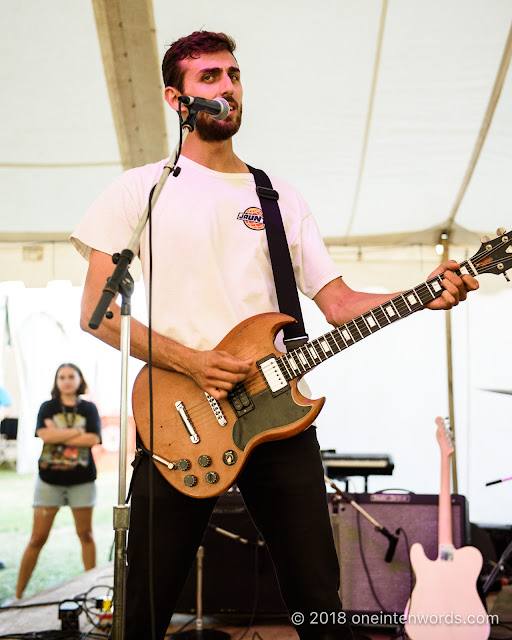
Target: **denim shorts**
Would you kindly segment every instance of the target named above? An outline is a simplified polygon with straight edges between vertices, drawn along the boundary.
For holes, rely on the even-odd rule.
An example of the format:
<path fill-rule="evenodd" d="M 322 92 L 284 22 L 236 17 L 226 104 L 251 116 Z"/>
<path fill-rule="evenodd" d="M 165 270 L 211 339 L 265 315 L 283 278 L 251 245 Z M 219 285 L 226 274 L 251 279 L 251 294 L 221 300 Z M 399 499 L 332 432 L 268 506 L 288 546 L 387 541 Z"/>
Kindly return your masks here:
<path fill-rule="evenodd" d="M 94 481 L 75 485 L 54 485 L 45 482 L 38 476 L 36 482 L 33 507 L 52 507 L 69 506 L 72 508 L 84 508 L 93 507 L 96 502 L 96 486 Z"/>

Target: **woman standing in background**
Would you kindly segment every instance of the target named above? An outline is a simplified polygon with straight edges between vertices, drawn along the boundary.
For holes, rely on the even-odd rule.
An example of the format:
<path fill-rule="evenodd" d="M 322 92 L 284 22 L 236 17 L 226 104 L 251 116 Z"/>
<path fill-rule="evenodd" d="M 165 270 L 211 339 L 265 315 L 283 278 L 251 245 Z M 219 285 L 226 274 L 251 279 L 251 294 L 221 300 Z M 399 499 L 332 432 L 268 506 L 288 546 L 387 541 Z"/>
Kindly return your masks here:
<path fill-rule="evenodd" d="M 96 469 L 91 451 L 92 446 L 101 442 L 101 428 L 99 415 L 95 404 L 80 397 L 87 391 L 87 385 L 80 368 L 70 362 L 58 366 L 51 395 L 52 399 L 43 403 L 40 408 L 37 419 L 36 434 L 44 443 L 39 462 L 39 473 L 35 487 L 33 528 L 30 540 L 23 554 L 17 581 L 16 599 L 20 599 L 36 565 L 39 554 L 49 535 L 55 516 L 61 506 L 70 505 L 73 515 L 77 534 L 81 544 L 84 569 L 89 570 L 96 566 L 96 551 L 92 527 L 93 508 L 96 501 Z"/>

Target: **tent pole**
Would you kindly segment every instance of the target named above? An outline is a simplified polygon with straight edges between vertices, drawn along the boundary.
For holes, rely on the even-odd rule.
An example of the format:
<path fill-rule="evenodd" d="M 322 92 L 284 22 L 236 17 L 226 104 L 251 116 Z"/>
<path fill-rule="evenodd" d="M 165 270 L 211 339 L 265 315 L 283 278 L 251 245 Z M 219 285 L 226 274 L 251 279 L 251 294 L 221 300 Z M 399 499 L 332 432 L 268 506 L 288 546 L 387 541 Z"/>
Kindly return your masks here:
<path fill-rule="evenodd" d="M 455 440 L 455 424 L 454 405 L 453 382 L 453 369 L 452 336 L 451 311 L 446 311 L 445 316 L 446 338 L 447 379 L 448 389 L 448 399 L 449 423 Z M 451 457 L 452 471 L 452 486 L 454 495 L 458 493 L 456 449 Z M 441 242 L 443 249 L 443 262 L 449 261 L 449 245 L 450 241 L 449 232 L 446 231 L 441 234 Z"/>

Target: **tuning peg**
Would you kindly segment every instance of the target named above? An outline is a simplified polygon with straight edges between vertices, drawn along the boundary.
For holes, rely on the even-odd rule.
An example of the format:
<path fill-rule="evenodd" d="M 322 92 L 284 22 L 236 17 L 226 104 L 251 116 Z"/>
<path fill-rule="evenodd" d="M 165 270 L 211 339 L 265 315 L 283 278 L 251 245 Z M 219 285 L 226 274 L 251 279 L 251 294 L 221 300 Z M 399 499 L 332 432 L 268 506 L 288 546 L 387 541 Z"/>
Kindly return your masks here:
<path fill-rule="evenodd" d="M 506 232 L 506 229 L 502 227 L 501 227 L 497 229 L 497 235 L 501 236 L 502 235 Z"/>
<path fill-rule="evenodd" d="M 509 278 L 507 273 L 505 273 L 503 274 L 507 282 L 510 282 L 510 278 Z"/>
<path fill-rule="evenodd" d="M 485 235 L 480 238 L 480 241 L 484 244 L 490 241 L 490 238 L 486 235 Z"/>

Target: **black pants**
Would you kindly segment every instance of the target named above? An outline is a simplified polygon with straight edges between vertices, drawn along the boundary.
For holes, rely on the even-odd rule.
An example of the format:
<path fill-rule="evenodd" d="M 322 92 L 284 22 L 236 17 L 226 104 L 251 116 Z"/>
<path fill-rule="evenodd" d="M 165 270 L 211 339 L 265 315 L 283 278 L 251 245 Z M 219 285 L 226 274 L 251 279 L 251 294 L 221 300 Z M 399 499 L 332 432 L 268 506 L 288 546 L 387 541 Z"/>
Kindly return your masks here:
<path fill-rule="evenodd" d="M 328 512 L 321 459 L 315 428 L 311 427 L 303 433 L 290 439 L 262 444 L 255 449 L 237 482 L 248 510 L 265 541 L 275 566 L 283 599 L 290 614 L 299 613 L 304 616 L 304 624 L 294 624 L 301 640 L 339 639 L 350 640 L 352 634 L 344 619 L 338 594 L 340 574 Z M 163 638 L 178 599 L 193 563 L 217 498 L 197 499 L 183 495 L 166 482 L 158 471 L 153 469 L 154 517 L 152 538 L 155 624 L 157 640 Z M 134 477 L 128 549 L 128 562 L 126 616 L 126 640 L 151 640 L 149 580 L 148 476 L 150 460 L 145 456 Z"/>

